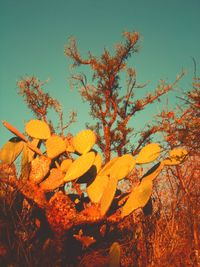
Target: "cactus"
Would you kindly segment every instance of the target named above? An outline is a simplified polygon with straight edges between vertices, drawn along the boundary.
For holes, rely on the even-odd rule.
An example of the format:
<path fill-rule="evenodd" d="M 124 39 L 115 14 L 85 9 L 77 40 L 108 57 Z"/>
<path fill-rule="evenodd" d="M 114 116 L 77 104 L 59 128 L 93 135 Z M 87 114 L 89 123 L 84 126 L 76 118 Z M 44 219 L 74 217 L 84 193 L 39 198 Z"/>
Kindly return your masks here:
<path fill-rule="evenodd" d="M 56 189 L 64 184 L 63 177 L 64 179 L 64 175 L 61 170 L 60 170 L 56 168 L 52 168 L 50 172 L 50 174 L 45 180 L 40 183 L 40 188 L 45 191 L 51 191 Z"/>
<path fill-rule="evenodd" d="M 121 214 L 122 218 L 128 215 L 136 209 L 144 207 L 148 201 L 152 193 L 152 181 L 150 180 L 143 180 L 138 186 L 134 187 L 131 193 L 130 194 L 128 199 L 124 205 L 122 209 L 122 213 Z"/>
<path fill-rule="evenodd" d="M 99 202 L 102 196 L 104 191 L 106 190 L 108 183 L 109 179 L 108 176 L 104 175 L 97 175 L 97 176 L 93 182 L 87 187 L 87 193 L 89 197 L 92 202 L 97 203 Z"/>
<path fill-rule="evenodd" d="M 119 267 L 120 265 L 120 246 L 118 242 L 114 242 L 111 246 L 110 248 L 109 255 L 109 267 Z"/>
<path fill-rule="evenodd" d="M 169 152 L 169 157 L 163 161 L 166 166 L 171 165 L 177 165 L 181 163 L 186 157 L 188 153 L 185 149 L 181 148 L 178 148 L 174 149 L 170 151 Z"/>
<path fill-rule="evenodd" d="M 71 206 L 70 210 L 62 211 L 64 215 L 58 217 L 51 217 L 51 208 L 45 209 L 50 213 L 46 214 L 50 224 L 53 223 L 53 229 L 58 229 L 54 226 L 61 224 L 64 229 L 68 229 L 73 226 L 73 220 L 76 225 L 79 221 L 81 223 L 108 219 L 107 215 L 114 199 L 119 202 L 116 211 L 116 220 L 119 220 L 131 214 L 134 210 L 144 207 L 151 197 L 153 184 L 154 180 L 166 165 L 177 165 L 186 157 L 187 153 L 186 149 L 180 148 L 174 149 L 169 152 L 169 158 L 163 160 L 152 167 L 146 174 L 142 176 L 138 185 L 133 187 L 130 192 L 121 198 L 115 196 L 119 180 L 128 178 L 136 164 L 144 164 L 155 161 L 160 155 L 161 147 L 154 142 L 143 147 L 136 158 L 129 154 L 113 158 L 103 166 L 101 155 L 92 149 L 96 140 L 96 135 L 90 130 L 84 130 L 80 132 L 74 137 L 61 137 L 57 135 L 50 135 L 49 125 L 44 122 L 37 120 L 30 120 L 26 126 L 26 131 L 30 136 L 28 139 L 21 133 L 7 122 L 3 122 L 6 127 L 18 137 L 13 139 L 6 143 L 0 151 L 0 161 L 10 164 L 13 163 L 22 151 L 21 168 L 21 175 L 20 177 L 23 182 L 22 193 L 28 198 L 35 201 L 39 207 L 51 205 L 53 197 L 47 203 L 44 193 L 49 191 L 53 191 L 70 184 L 73 186 L 77 194 L 76 202 L 69 200 L 67 196 L 71 194 L 66 192 L 65 197 L 60 189 L 58 196 L 62 198 L 62 206 L 64 201 L 69 202 L 65 209 Z M 83 192 L 89 197 L 90 203 L 84 206 L 82 202 Z M 42 143 L 46 148 L 46 153 L 41 151 L 37 145 Z M 79 211 L 75 210 L 75 205 L 81 207 Z M 82 187 L 83 182 L 86 186 Z M 61 204 L 56 204 L 57 207 Z M 27 187 L 25 186 L 27 181 Z"/>
<path fill-rule="evenodd" d="M 136 163 L 138 164 L 142 164 L 149 163 L 157 159 L 160 154 L 160 148 L 159 144 L 155 143 L 150 143 L 152 144 L 149 144 L 142 148 L 138 155 L 136 159 Z"/>
<path fill-rule="evenodd" d="M 81 154 L 85 154 L 85 153 L 89 152 L 94 145 L 96 141 L 96 136 L 93 131 L 92 131 L 88 129 L 80 132 L 73 138 L 73 142 L 75 150 L 79 153 Z"/>
<path fill-rule="evenodd" d="M 66 144 L 64 140 L 59 136 L 55 135 L 53 135 L 49 137 L 46 142 L 46 146 L 47 156 L 52 159 L 57 157 L 58 156 L 62 153 L 66 151 Z"/>
<path fill-rule="evenodd" d="M 118 158 L 115 163 L 111 166 L 110 171 L 110 176 L 112 177 L 114 177 L 118 180 L 120 180 L 126 177 L 131 171 L 134 167 L 135 165 L 135 161 L 132 155 L 128 154 L 126 154 Z"/>
<path fill-rule="evenodd" d="M 72 159 L 66 159 L 61 162 L 61 166 L 60 167 L 63 173 L 66 173 L 68 170 L 72 163 Z"/>
<path fill-rule="evenodd" d="M 93 164 L 95 159 L 95 153 L 93 152 L 89 152 L 85 154 L 84 154 L 75 160 L 70 166 L 64 178 L 65 183 L 66 182 L 74 180 L 78 178 L 88 171 Z"/>
<path fill-rule="evenodd" d="M 0 160 L 9 164 L 12 164 L 17 158 L 22 151 L 23 150 L 24 142 L 20 139 L 16 137 L 15 137 L 13 138 L 12 138 L 4 145 L 0 151 Z"/>
<path fill-rule="evenodd" d="M 31 120 L 26 124 L 25 129 L 26 133 L 30 136 L 34 138 L 43 139 L 48 139 L 50 136 L 50 129 L 48 125 L 48 124 L 43 121 L 39 120 Z"/>

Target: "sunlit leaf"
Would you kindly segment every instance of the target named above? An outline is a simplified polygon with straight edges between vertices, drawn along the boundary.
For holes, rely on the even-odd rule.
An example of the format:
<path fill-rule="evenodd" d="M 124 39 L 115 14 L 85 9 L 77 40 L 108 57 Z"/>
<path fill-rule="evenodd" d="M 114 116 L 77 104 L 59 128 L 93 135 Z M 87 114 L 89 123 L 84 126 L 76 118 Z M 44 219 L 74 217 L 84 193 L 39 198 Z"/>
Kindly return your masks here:
<path fill-rule="evenodd" d="M 160 148 L 159 144 L 155 143 L 150 143 L 152 144 L 149 144 L 142 148 L 138 155 L 136 159 L 136 163 L 139 164 L 143 164 L 151 162 L 158 158 L 160 154 Z"/>
<path fill-rule="evenodd" d="M 87 187 L 87 193 L 89 197 L 92 202 L 97 203 L 99 202 L 107 186 L 108 182 L 109 181 L 108 176 L 103 176 L 97 175 L 97 176 L 93 182 Z"/>
<path fill-rule="evenodd" d="M 48 124 L 43 121 L 39 120 L 31 120 L 26 124 L 25 129 L 26 133 L 30 136 L 34 138 L 43 139 L 48 139 L 50 136 L 50 129 L 48 125 Z"/>
<path fill-rule="evenodd" d="M 87 129 L 78 133 L 73 139 L 73 144 L 75 148 L 75 149 L 78 153 L 83 154 L 89 152 L 94 145 L 96 141 L 96 136 L 94 132 L 88 129 Z"/>
<path fill-rule="evenodd" d="M 130 194 L 129 198 L 128 199 L 122 208 L 122 211 L 121 216 L 124 217 L 128 215 L 132 212 L 137 209 L 145 206 L 149 199 L 152 193 L 152 181 L 150 180 L 143 180 L 139 185 L 133 188 L 133 190 Z"/>
<path fill-rule="evenodd" d="M 120 249 L 121 251 L 120 246 L 118 242 L 114 242 L 110 248 L 109 255 L 109 267 L 120 267 L 120 253 L 121 255 Z"/>
<path fill-rule="evenodd" d="M 70 166 L 64 178 L 65 183 L 66 182 L 74 180 L 78 178 L 82 175 L 88 171 L 93 164 L 95 159 L 95 153 L 93 152 L 89 152 L 85 154 L 84 154 L 75 160 Z"/>
<path fill-rule="evenodd" d="M 66 143 L 61 137 L 56 135 L 51 135 L 53 136 L 50 136 L 46 142 L 46 144 L 47 156 L 52 159 L 53 158 L 57 157 L 59 155 L 64 152 L 65 152 L 66 148 Z"/>
<path fill-rule="evenodd" d="M 13 138 L 12 138 L 1 148 L 0 153 L 0 160 L 1 160 L 9 164 L 12 164 L 17 158 L 21 152 L 24 146 L 24 142 L 19 138 L 15 137 Z"/>

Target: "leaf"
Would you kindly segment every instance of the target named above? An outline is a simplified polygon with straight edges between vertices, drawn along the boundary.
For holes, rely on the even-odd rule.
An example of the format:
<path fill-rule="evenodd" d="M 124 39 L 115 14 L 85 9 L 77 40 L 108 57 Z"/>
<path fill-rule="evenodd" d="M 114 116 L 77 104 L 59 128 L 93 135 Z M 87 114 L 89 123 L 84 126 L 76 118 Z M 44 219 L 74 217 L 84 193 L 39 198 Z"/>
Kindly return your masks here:
<path fill-rule="evenodd" d="M 115 193 L 117 188 L 117 184 L 118 180 L 115 178 L 109 178 L 107 185 L 107 186 L 104 191 L 100 201 L 100 211 L 102 216 L 104 216 L 108 210 L 112 202 L 115 195 Z"/>
<path fill-rule="evenodd" d="M 94 132 L 89 129 L 87 129 L 78 133 L 73 139 L 73 144 L 76 151 L 81 154 L 85 154 L 85 153 L 89 152 L 94 145 L 96 141 L 96 136 Z"/>
<path fill-rule="evenodd" d="M 34 182 L 37 183 L 41 182 L 42 180 L 46 175 L 49 171 L 51 160 L 48 158 L 44 156 L 42 156 L 35 158 L 31 163 L 31 170 L 30 174 L 29 179 Z"/>
<path fill-rule="evenodd" d="M 164 167 L 164 162 L 160 162 L 155 165 L 149 170 L 148 171 L 147 173 L 143 175 L 142 180 L 142 181 L 145 180 L 150 180 L 152 181 L 157 177 Z"/>
<path fill-rule="evenodd" d="M 71 165 L 72 163 L 72 159 L 66 159 L 62 161 L 61 164 L 60 169 L 61 167 L 62 172 L 66 173 Z"/>
<path fill-rule="evenodd" d="M 110 173 L 111 177 L 114 177 L 119 180 L 125 178 L 131 171 L 134 168 L 135 164 L 135 160 L 132 155 L 128 154 L 126 154 L 121 157 L 118 158 L 114 163 L 110 169 Z"/>
<path fill-rule="evenodd" d="M 61 170 L 57 169 L 58 168 L 53 168 L 52 170 L 51 168 L 50 174 L 45 180 L 40 183 L 40 188 L 45 191 L 50 191 L 54 190 L 59 187 L 63 185 L 64 183 L 63 179 L 64 177 L 64 176 Z"/>
<path fill-rule="evenodd" d="M 136 164 L 143 164 L 151 162 L 158 158 L 158 157 L 160 154 L 160 148 L 159 144 L 155 143 L 150 143 L 152 144 L 149 144 L 142 148 L 138 155 L 136 159 Z"/>
<path fill-rule="evenodd" d="M 109 180 L 108 176 L 103 176 L 97 175 L 97 176 L 93 182 L 87 187 L 87 192 L 88 196 L 92 202 L 97 203 L 99 202 L 107 186 Z"/>
<path fill-rule="evenodd" d="M 120 249 L 121 251 L 120 246 L 118 242 L 114 242 L 110 248 L 109 255 L 109 267 L 120 267 L 120 253 L 121 255 Z"/>
<path fill-rule="evenodd" d="M 0 160 L 1 160 L 9 164 L 12 164 L 17 158 L 21 152 L 24 146 L 24 142 L 19 138 L 17 137 L 13 137 L 1 148 L 0 153 Z"/>
<path fill-rule="evenodd" d="M 43 139 L 48 139 L 50 136 L 50 129 L 48 125 L 48 124 L 43 121 L 39 120 L 31 120 L 26 124 L 25 129 L 26 133 L 30 136 L 34 138 Z"/>
<path fill-rule="evenodd" d="M 122 218 L 128 215 L 138 208 L 141 208 L 145 206 L 149 199 L 152 193 L 152 181 L 150 180 L 143 180 L 138 186 L 134 187 L 132 192 L 130 194 L 128 199 L 122 208 L 122 212 L 121 214 Z"/>
<path fill-rule="evenodd" d="M 81 242 L 83 246 L 87 248 L 88 247 L 92 244 L 96 242 L 96 240 L 91 236 L 87 236 L 83 235 L 83 233 L 82 229 L 80 229 L 78 235 L 75 234 L 73 235 L 75 239 Z"/>
<path fill-rule="evenodd" d="M 185 149 L 181 148 L 177 148 L 172 150 L 169 152 L 169 158 L 168 158 L 164 160 L 164 164 L 167 166 L 173 165 L 177 165 L 181 163 L 186 157 L 188 153 Z"/>
<path fill-rule="evenodd" d="M 85 154 L 84 154 L 75 160 L 70 166 L 64 178 L 65 183 L 66 182 L 74 180 L 78 178 L 82 175 L 88 171 L 93 164 L 95 159 L 95 153 L 93 152 L 89 152 Z"/>
<path fill-rule="evenodd" d="M 56 157 L 62 153 L 65 152 L 66 148 L 66 143 L 60 136 L 56 135 L 51 135 L 53 136 L 50 136 L 46 142 L 46 144 L 47 156 L 52 159 Z"/>

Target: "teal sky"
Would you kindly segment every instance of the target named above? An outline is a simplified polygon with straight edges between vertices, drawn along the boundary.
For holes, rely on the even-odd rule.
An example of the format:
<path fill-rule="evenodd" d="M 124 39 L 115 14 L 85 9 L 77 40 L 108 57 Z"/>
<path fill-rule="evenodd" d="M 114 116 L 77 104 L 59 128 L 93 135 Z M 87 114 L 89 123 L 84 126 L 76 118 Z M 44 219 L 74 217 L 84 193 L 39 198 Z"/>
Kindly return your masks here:
<path fill-rule="evenodd" d="M 83 128 L 86 121 L 90 121 L 87 104 L 83 103 L 76 90 L 70 91 L 69 82 L 70 72 L 69 68 L 70 62 L 64 55 L 64 46 L 71 35 L 77 38 L 80 50 L 85 55 L 89 49 L 94 54 L 99 55 L 105 46 L 111 48 L 117 42 L 122 41 L 121 33 L 125 30 L 140 32 L 141 38 L 140 44 L 141 48 L 140 52 L 129 60 L 129 65 L 136 68 L 139 82 L 151 81 L 143 92 L 152 91 L 160 79 L 166 79 L 171 83 L 183 68 L 187 70 L 188 74 L 180 83 L 176 93 L 190 88 L 193 71 L 192 57 L 195 57 L 200 71 L 200 29 L 199 24 L 200 0 L 81 0 L 0 0 L 0 34 L 1 38 L 0 45 L 0 120 L 6 120 L 23 132 L 24 123 L 33 117 L 21 98 L 17 93 L 16 81 L 26 75 L 35 75 L 41 80 L 51 79 L 46 88 L 50 94 L 60 100 L 66 114 L 73 110 L 78 111 L 78 122 L 70 129 L 74 133 Z M 0 147 L 12 135 L 0 124 Z M 147 110 L 148 114 L 139 119 L 148 121 L 154 112 L 161 109 L 155 105 Z M 175 93 L 171 93 L 167 96 L 169 105 L 173 106 L 175 102 Z M 142 125 L 141 121 L 130 121 L 134 124 Z M 165 105 L 167 100 L 165 96 L 161 105 Z"/>

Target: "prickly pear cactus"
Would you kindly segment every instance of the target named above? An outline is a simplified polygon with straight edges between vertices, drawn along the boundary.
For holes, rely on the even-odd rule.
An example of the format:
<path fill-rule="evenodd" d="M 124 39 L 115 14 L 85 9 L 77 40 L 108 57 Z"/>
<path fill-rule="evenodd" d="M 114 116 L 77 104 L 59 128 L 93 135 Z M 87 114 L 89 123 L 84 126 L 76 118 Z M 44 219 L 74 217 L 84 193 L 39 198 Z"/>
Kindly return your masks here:
<path fill-rule="evenodd" d="M 40 191 L 47 192 L 61 189 L 65 189 L 65 194 L 70 195 L 72 191 L 78 196 L 74 201 L 75 207 L 80 206 L 80 200 L 83 195 L 89 198 L 90 203 L 82 207 L 83 210 L 85 207 L 92 217 L 92 209 L 87 209 L 89 205 L 94 205 L 93 212 L 99 212 L 98 216 L 105 219 L 114 201 L 120 198 L 116 194 L 119 183 L 123 180 L 128 182 L 128 180 L 135 167 L 155 162 L 155 164 L 146 174 L 142 176 L 138 184 L 134 186 L 126 192 L 126 197 L 118 205 L 118 213 L 122 219 L 136 210 L 145 206 L 152 194 L 154 181 L 165 166 L 179 164 L 184 160 L 187 155 L 187 151 L 183 148 L 179 148 L 169 151 L 169 156 L 163 159 L 161 146 L 156 143 L 150 143 L 142 148 L 136 157 L 130 154 L 126 154 L 120 157 L 115 157 L 105 164 L 103 162 L 102 157 L 94 148 L 96 140 L 96 134 L 90 130 L 84 130 L 69 139 L 68 138 L 51 133 L 49 125 L 43 121 L 37 120 L 31 120 L 26 124 L 25 129 L 26 135 L 24 135 L 8 123 L 4 121 L 4 125 L 16 136 L 7 142 L 0 150 L 0 160 L 9 164 L 13 164 L 21 153 L 21 179 L 29 181 L 35 184 Z"/>

